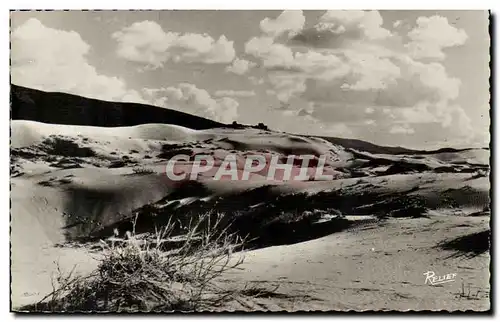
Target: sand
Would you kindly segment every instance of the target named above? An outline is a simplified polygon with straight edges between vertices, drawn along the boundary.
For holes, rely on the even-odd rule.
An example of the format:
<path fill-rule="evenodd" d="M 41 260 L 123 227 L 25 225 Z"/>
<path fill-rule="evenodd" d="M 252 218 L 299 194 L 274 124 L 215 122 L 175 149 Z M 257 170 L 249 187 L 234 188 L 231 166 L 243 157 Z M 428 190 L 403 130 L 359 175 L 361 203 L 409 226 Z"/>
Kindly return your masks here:
<path fill-rule="evenodd" d="M 392 219 L 381 226 L 374 225 L 358 230 L 340 232 L 315 240 L 292 245 L 271 247 L 246 253 L 244 271 L 236 271 L 226 282 L 250 283 L 258 285 L 280 286 L 276 292 L 296 296 L 295 300 L 257 299 L 254 304 L 259 310 L 354 310 L 358 311 L 371 310 L 473 310 L 484 311 L 490 309 L 489 294 L 490 290 L 489 279 L 489 255 L 485 254 L 474 258 L 456 255 L 454 251 L 444 251 L 436 247 L 440 242 L 472 232 L 489 228 L 488 218 L 452 217 L 435 215 L 428 218 L 406 220 Z M 439 275 L 457 273 L 456 281 L 445 284 L 433 286 L 425 283 L 424 273 L 430 270 Z M 476 299 L 459 298 L 463 284 L 467 288 L 470 283 L 472 294 L 479 293 Z"/>
<path fill-rule="evenodd" d="M 488 151 L 478 149 L 452 153 L 425 155 L 377 155 L 345 148 L 320 139 L 252 129 L 236 130 L 232 129 L 194 130 L 174 125 L 148 124 L 131 127 L 107 128 L 46 124 L 29 121 L 12 121 L 11 156 L 11 195 L 12 307 L 16 308 L 38 301 L 51 291 L 51 279 L 59 263 L 61 270 L 68 272 L 76 265 L 76 274 L 86 274 L 96 267 L 99 255 L 83 247 L 75 247 L 73 239 L 100 233 L 102 229 L 128 220 L 136 210 L 146 205 L 177 202 L 179 211 L 190 210 L 202 199 L 237 200 L 238 196 L 270 184 L 263 173 L 252 176 L 249 181 L 213 181 L 213 173 L 206 173 L 197 183 L 204 191 L 186 189 L 166 179 L 164 172 L 169 156 L 176 153 L 211 153 L 221 159 L 230 152 L 244 158 L 246 152 L 285 156 L 291 154 L 327 154 L 330 170 L 342 173 L 333 181 L 272 182 L 266 193 L 255 200 L 255 208 L 263 207 L 276 197 L 299 194 L 308 201 L 319 193 L 335 193 L 339 204 L 334 206 L 353 221 L 360 218 L 368 224 L 353 226 L 349 229 L 295 241 L 289 245 L 274 245 L 246 252 L 243 270 L 227 274 L 221 282 L 228 285 L 250 282 L 265 285 L 279 285 L 277 292 L 285 295 L 266 298 L 257 298 L 245 304 L 231 302 L 226 309 L 267 310 L 487 310 L 489 306 L 489 256 L 487 252 L 471 257 L 466 253 L 437 247 L 444 241 L 489 229 L 489 211 L 483 211 L 489 203 Z M 394 218 L 393 214 L 384 220 L 365 220 L 379 216 L 380 203 L 392 199 L 387 212 L 396 213 L 395 200 L 416 196 L 426 202 L 424 216 Z M 424 273 L 432 269 L 438 274 L 457 273 L 456 281 L 437 286 L 425 284 Z M 475 297 L 462 297 L 457 295 L 468 282 Z M 236 202 L 234 208 L 247 207 L 244 200 Z M 377 196 L 373 200 L 365 196 L 366 191 Z M 137 169 L 148 170 L 141 173 Z"/>

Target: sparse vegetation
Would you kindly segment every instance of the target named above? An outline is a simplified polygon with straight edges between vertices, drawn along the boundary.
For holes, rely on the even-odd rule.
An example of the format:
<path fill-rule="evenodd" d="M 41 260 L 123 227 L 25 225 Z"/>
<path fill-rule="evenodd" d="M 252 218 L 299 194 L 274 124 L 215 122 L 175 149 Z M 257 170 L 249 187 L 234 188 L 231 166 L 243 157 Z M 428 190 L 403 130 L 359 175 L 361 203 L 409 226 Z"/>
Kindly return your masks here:
<path fill-rule="evenodd" d="M 95 151 L 88 147 L 81 147 L 76 143 L 68 139 L 63 138 L 55 136 L 51 136 L 42 142 L 45 146 L 45 152 L 49 154 L 62 156 L 69 157 L 91 157 L 96 156 Z"/>
<path fill-rule="evenodd" d="M 472 284 L 473 283 L 469 283 L 465 284 L 462 280 L 461 287 L 461 291 L 457 294 L 457 298 L 462 299 L 473 300 L 477 300 L 481 299 L 482 292 L 487 294 L 487 292 L 483 291 L 478 288 L 474 291 L 471 286 Z"/>
<path fill-rule="evenodd" d="M 244 240 L 228 232 L 220 226 L 222 216 L 213 216 L 206 214 L 195 221 L 191 221 L 186 227 L 177 227 L 178 223 L 170 222 L 164 227 L 150 234 L 138 235 L 134 231 L 126 233 L 124 237 L 119 237 L 119 232 L 115 230 L 115 236 L 106 242 L 100 241 L 103 252 L 98 268 L 88 276 L 75 276 L 74 270 L 66 274 L 59 270 L 53 280 L 53 291 L 39 302 L 21 309 L 32 311 L 70 312 L 81 311 L 127 311 L 168 311 L 177 310 L 186 311 L 210 309 L 223 305 L 243 292 L 239 290 L 229 290 L 221 288 L 215 281 L 225 272 L 238 267 L 243 263 L 243 257 L 234 255 L 233 250 L 242 248 Z M 166 251 L 163 246 L 176 239 L 181 241 L 180 246 Z M 187 233 L 181 236 L 172 234 L 180 228 Z"/>
<path fill-rule="evenodd" d="M 148 174 L 152 174 L 156 172 L 152 169 L 147 168 L 143 167 L 136 167 L 132 169 L 135 174 L 143 174 L 141 175 Z"/>
<path fill-rule="evenodd" d="M 473 233 L 463 236 L 444 242 L 439 245 L 442 249 L 447 250 L 455 251 L 455 256 L 460 257 L 458 256 L 473 257 L 478 256 L 486 252 L 490 249 L 490 237 L 491 233 L 490 230 L 487 230 L 479 232 Z"/>

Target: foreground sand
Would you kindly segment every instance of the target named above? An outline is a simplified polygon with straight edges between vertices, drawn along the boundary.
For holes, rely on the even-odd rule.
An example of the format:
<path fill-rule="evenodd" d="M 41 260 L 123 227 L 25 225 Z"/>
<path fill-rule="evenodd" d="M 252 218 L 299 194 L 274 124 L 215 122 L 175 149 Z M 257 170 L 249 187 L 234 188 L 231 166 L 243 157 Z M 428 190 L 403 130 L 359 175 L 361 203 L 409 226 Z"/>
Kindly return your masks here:
<path fill-rule="evenodd" d="M 65 273 L 74 268 L 77 274 L 90 273 L 96 266 L 100 255 L 70 241 L 75 238 L 103 232 L 102 227 L 111 227 L 129 219 L 132 213 L 143 206 L 175 201 L 179 206 L 171 211 L 195 210 L 196 202 L 206 198 L 174 195 L 176 188 L 164 177 L 165 148 L 194 152 L 212 151 L 217 155 L 255 151 L 283 154 L 296 150 L 314 153 L 329 153 L 332 172 L 338 174 L 337 180 L 321 182 L 312 181 L 286 184 L 277 181 L 254 207 L 276 202 L 275 196 L 301 194 L 305 203 L 319 193 L 328 193 L 324 198 L 337 198 L 333 206 L 342 211 L 348 220 L 355 222 L 361 214 L 363 225 L 354 224 L 351 228 L 294 241 L 289 245 L 267 247 L 246 252 L 243 269 L 227 274 L 220 282 L 226 286 L 249 284 L 278 289 L 268 294 L 262 294 L 251 300 L 229 303 L 226 310 L 489 310 L 489 256 L 487 252 L 478 254 L 439 247 L 443 242 L 489 229 L 489 180 L 483 172 L 488 163 L 487 152 L 480 150 L 417 156 L 374 155 L 346 149 L 320 140 L 252 130 L 248 132 L 228 130 L 196 131 L 180 127 L 157 125 L 110 129 L 86 127 L 57 126 L 20 121 L 13 122 L 11 195 L 12 307 L 16 308 L 39 301 L 52 290 L 51 279 L 59 267 Z M 267 183 L 257 176 L 247 182 L 199 181 L 210 197 L 228 201 Z M 457 273 L 456 281 L 436 286 L 426 285 L 424 273 L 431 270 L 438 275 Z M 427 208 L 416 216 L 408 214 L 415 208 L 396 202 L 415 195 L 424 200 Z M 375 214 L 386 211 L 389 216 L 383 220 L 372 220 Z M 285 227 L 292 236 L 300 224 Z M 147 173 L 137 173 L 137 167 L 148 169 Z M 235 209 L 248 207 L 242 200 Z M 464 286 L 467 297 L 459 296 Z M 60 147 L 55 139 L 64 139 Z M 376 197 L 365 196 L 367 191 Z M 382 202 L 394 199 L 386 205 Z"/>
<path fill-rule="evenodd" d="M 489 229 L 489 217 L 453 217 L 436 214 L 428 218 L 410 219 L 390 219 L 381 226 L 372 224 L 362 228 L 333 234 L 319 239 L 292 245 L 271 247 L 244 253 L 245 260 L 241 270 L 228 273 L 220 282 L 227 287 L 240 287 L 246 284 L 272 289 L 279 286 L 273 295 L 237 303 L 231 303 L 223 309 L 232 310 L 442 310 L 488 310 L 490 306 L 489 264 L 490 258 L 488 253 L 472 257 L 436 247 L 442 242 L 473 232 Z M 67 272 L 75 266 L 80 274 L 89 273 L 96 267 L 98 255 L 83 248 L 56 248 L 48 247 L 17 249 L 13 253 L 13 288 L 12 299 L 14 307 L 32 303 L 51 291 L 51 276 L 58 269 L 54 261 L 58 262 L 62 270 Z M 432 286 L 425 282 L 424 273 L 430 270 L 440 275 L 457 273 L 456 282 Z M 459 297 L 464 285 L 474 296 L 470 298 Z"/>
<path fill-rule="evenodd" d="M 236 272 L 229 280 L 235 279 L 260 285 L 279 286 L 276 292 L 285 295 L 267 299 L 259 299 L 247 304 L 258 310 L 420 310 L 486 310 L 490 309 L 489 296 L 489 255 L 485 254 L 475 257 L 464 256 L 452 251 L 446 251 L 437 247 L 438 243 L 472 232 L 481 231 L 489 227 L 489 219 L 484 217 L 450 217 L 437 214 L 428 218 L 405 220 L 391 219 L 382 226 L 374 225 L 357 230 L 341 232 L 315 240 L 293 245 L 272 247 L 247 253 L 244 270 Z M 425 282 L 424 273 L 430 270 L 435 271 L 438 276 L 456 272 L 457 277 L 455 282 L 432 286 Z M 468 288 L 470 283 L 471 293 L 478 296 L 470 299 L 460 297 L 463 283 Z"/>

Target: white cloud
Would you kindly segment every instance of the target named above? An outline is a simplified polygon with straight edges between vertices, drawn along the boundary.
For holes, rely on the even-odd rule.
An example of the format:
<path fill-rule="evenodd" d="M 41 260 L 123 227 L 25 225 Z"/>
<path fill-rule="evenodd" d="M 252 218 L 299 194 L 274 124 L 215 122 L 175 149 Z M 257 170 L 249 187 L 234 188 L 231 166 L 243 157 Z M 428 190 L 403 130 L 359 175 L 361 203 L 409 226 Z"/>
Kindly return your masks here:
<path fill-rule="evenodd" d="M 245 44 L 245 52 L 257 58 L 261 61 L 263 66 L 269 69 L 275 69 L 290 70 L 294 72 L 302 72 L 310 74 L 314 74 L 318 73 L 323 75 L 328 78 L 329 73 L 332 68 L 342 68 L 342 60 L 334 54 L 317 52 L 313 50 L 309 50 L 306 52 L 293 52 L 291 48 L 285 45 L 279 43 L 275 43 L 273 38 L 267 37 L 254 37 Z"/>
<path fill-rule="evenodd" d="M 166 107 L 188 113 L 225 123 L 231 122 L 237 119 L 238 115 L 238 109 L 239 103 L 232 98 L 228 97 L 213 98 L 206 90 L 198 88 L 195 84 L 182 83 L 177 86 L 173 86 L 166 88 L 147 90 L 154 95 L 148 99 L 155 102 L 160 106 Z"/>
<path fill-rule="evenodd" d="M 391 128 L 389 132 L 392 134 L 414 134 L 415 132 L 416 131 L 407 124 L 400 125 L 398 124 L 391 127 Z"/>
<path fill-rule="evenodd" d="M 339 123 L 327 124 L 323 123 L 318 125 L 322 132 L 326 134 L 323 134 L 329 136 L 352 137 L 354 133 L 353 132 L 351 128 L 347 125 L 343 123 Z"/>
<path fill-rule="evenodd" d="M 340 10 L 329 10 L 319 18 L 319 20 L 315 27 L 318 31 L 330 31 L 334 34 L 343 34 L 345 33 L 358 34 L 369 39 L 382 39 L 391 36 L 391 32 L 388 30 L 382 27 L 383 19 L 378 11 Z"/>
<path fill-rule="evenodd" d="M 299 95 L 305 91 L 305 84 L 308 79 L 329 82 L 343 79 L 343 90 L 360 91 L 385 89 L 390 85 L 394 84 L 401 75 L 401 70 L 393 61 L 395 55 L 392 51 L 387 49 L 385 53 L 380 50 L 381 47 L 370 44 L 366 46 L 356 42 L 350 43 L 357 48 L 332 48 L 334 49 L 297 48 L 279 42 L 277 38 L 269 36 L 252 37 L 245 45 L 245 53 L 258 59 L 263 67 L 267 69 L 271 85 L 277 94 L 279 100 L 286 102 L 294 96 Z M 358 38 L 365 38 L 373 41 L 382 39 L 392 36 L 390 32 L 382 27 L 383 20 L 378 11 L 335 11 L 328 11 L 320 17 L 315 27 L 323 31 L 327 30 L 339 34 L 347 33 Z M 301 34 L 305 30 L 299 30 Z"/>
<path fill-rule="evenodd" d="M 250 80 L 253 85 L 260 85 L 264 84 L 265 80 L 263 78 L 259 78 L 254 76 L 250 76 L 248 79 Z"/>
<path fill-rule="evenodd" d="M 431 95 L 427 95 L 428 97 L 432 95 L 436 101 L 447 101 L 455 99 L 458 97 L 461 83 L 460 79 L 448 76 L 445 68 L 442 64 L 434 62 L 428 63 L 423 63 L 409 59 L 404 60 L 410 76 L 414 76 L 413 82 L 420 84 L 431 91 Z"/>
<path fill-rule="evenodd" d="M 275 43 L 273 38 L 269 37 L 252 37 L 245 45 L 245 52 L 248 54 L 260 59 L 264 67 L 272 68 L 278 66 L 290 66 L 294 59 L 292 50 L 288 47 L 282 44 Z"/>
<path fill-rule="evenodd" d="M 231 97 L 251 97 L 256 95 L 255 91 L 241 90 L 219 90 L 214 93 L 215 96 L 220 97 L 226 96 Z"/>
<path fill-rule="evenodd" d="M 367 113 L 373 115 L 373 120 L 365 125 L 388 127 L 394 133 L 415 133 L 416 129 L 407 124 L 439 124 L 443 127 L 450 127 L 451 123 L 462 123 L 457 127 L 456 132 L 465 133 L 469 120 L 462 108 L 450 107 L 450 103 L 458 97 L 461 80 L 449 76 L 442 64 L 434 62 L 418 62 L 400 41 L 398 46 L 393 46 L 399 39 L 382 27 L 383 21 L 378 12 L 362 12 L 328 11 L 315 26 L 319 32 L 331 32 L 323 35 L 338 34 L 331 39 L 342 37 L 350 41 L 336 42 L 330 49 L 326 41 L 319 47 L 317 43 L 310 48 L 296 48 L 287 43 L 283 44 L 273 37 L 255 37 L 249 40 L 245 47 L 246 53 L 258 58 L 267 70 L 271 88 L 266 92 L 270 95 L 276 95 L 279 100 L 285 103 L 294 97 L 301 96 L 314 102 L 326 94 L 325 101 L 341 100 L 350 104 L 355 108 L 358 104 Z M 297 104 L 293 104 L 284 111 L 290 116 L 304 116 L 292 109 L 297 108 Z M 389 105 L 383 109 L 365 108 L 367 106 Z M 345 117 L 362 117 L 363 113 L 350 115 L 346 113 Z M 317 92 L 308 93 L 316 87 L 319 87 Z M 357 119 L 352 119 L 353 124 L 360 124 Z M 349 133 L 345 127 L 339 131 Z M 380 116 L 383 122 L 377 122 Z M 420 132 L 425 128 L 419 127 Z"/>
<path fill-rule="evenodd" d="M 302 10 L 284 10 L 276 19 L 264 18 L 260 23 L 260 27 L 263 33 L 271 37 L 277 37 L 288 32 L 288 36 L 291 36 L 302 29 L 305 23 L 305 17 L 303 14 Z"/>
<path fill-rule="evenodd" d="M 243 59 L 236 58 L 232 63 L 232 65 L 227 66 L 225 70 L 228 72 L 231 72 L 235 74 L 242 75 L 249 71 L 252 68 L 256 66 L 256 63 Z"/>
<path fill-rule="evenodd" d="M 310 50 L 304 53 L 298 52 L 294 53 L 294 59 L 288 67 L 307 74 L 315 78 L 328 79 L 334 79 L 343 76 L 347 71 L 343 62 L 339 57 L 334 54 L 325 54 Z"/>
<path fill-rule="evenodd" d="M 397 20 L 393 23 L 393 27 L 396 28 L 398 28 L 400 25 L 401 27 L 402 21 L 403 20 Z"/>
<path fill-rule="evenodd" d="M 216 40 L 207 34 L 186 33 L 182 34 L 175 32 L 165 32 L 160 25 L 152 21 L 137 22 L 112 34 L 112 38 L 118 42 L 117 54 L 121 57 L 130 61 L 144 64 L 152 69 L 160 67 L 169 60 L 176 62 L 196 62 L 209 64 L 222 63 L 231 63 L 235 57 L 234 42 L 227 39 L 225 35 L 222 35 Z"/>
<path fill-rule="evenodd" d="M 299 74 L 292 74 L 274 73 L 269 75 L 269 79 L 270 83 L 273 87 L 272 92 L 266 92 L 269 93 L 274 93 L 278 99 L 282 102 L 287 102 L 294 96 L 303 93 L 306 89 L 305 83 L 306 79 L 303 75 Z"/>
<path fill-rule="evenodd" d="M 305 91 L 305 82 L 307 78 L 311 78 L 329 80 L 345 76 L 349 71 L 348 66 L 338 57 L 334 54 L 322 53 L 311 50 L 304 52 L 294 52 L 287 46 L 279 43 L 275 43 L 274 39 L 270 37 L 254 37 L 245 44 L 245 52 L 259 59 L 264 67 L 268 69 L 268 75 L 271 85 L 276 93 L 279 100 L 286 102 L 292 97 Z"/>
<path fill-rule="evenodd" d="M 304 92 L 304 84 L 307 79 L 311 79 L 323 81 L 330 81 L 345 78 L 343 89 L 360 91 L 385 89 L 389 85 L 394 84 L 401 75 L 401 70 L 390 58 L 382 57 L 376 52 L 369 51 L 365 52 L 358 50 L 345 50 L 341 52 L 333 53 L 326 51 L 318 51 L 310 49 L 304 52 L 293 52 L 291 47 L 277 43 L 269 37 L 254 37 L 248 41 L 245 47 L 246 53 L 252 55 L 260 60 L 263 66 L 267 68 L 271 84 L 280 95 L 279 100 L 289 99 L 294 95 Z M 290 74 L 284 76 L 286 72 Z"/>
<path fill-rule="evenodd" d="M 350 72 L 356 80 L 351 84 L 347 84 L 343 89 L 357 90 L 357 91 L 386 89 L 391 84 L 395 84 L 397 80 L 401 75 L 401 71 L 399 67 L 394 64 L 389 58 L 382 58 L 371 53 L 367 53 L 351 51 L 345 54 L 347 64 L 350 68 Z"/>
<path fill-rule="evenodd" d="M 423 16 L 416 19 L 417 26 L 408 33 L 408 37 L 412 40 L 406 46 L 409 50 L 412 56 L 416 59 L 427 58 L 444 59 L 445 55 L 443 49 L 456 46 L 463 45 L 468 37 L 465 31 L 450 25 L 446 17 L 438 16 L 427 17 Z"/>
<path fill-rule="evenodd" d="M 38 19 L 31 18 L 12 32 L 11 41 L 11 81 L 16 84 L 47 91 L 60 91 L 95 98 L 107 100 L 124 101 L 147 103 L 137 91 L 129 89 L 123 79 L 99 74 L 95 68 L 88 63 L 86 56 L 91 48 L 77 32 L 60 30 L 44 26 Z"/>

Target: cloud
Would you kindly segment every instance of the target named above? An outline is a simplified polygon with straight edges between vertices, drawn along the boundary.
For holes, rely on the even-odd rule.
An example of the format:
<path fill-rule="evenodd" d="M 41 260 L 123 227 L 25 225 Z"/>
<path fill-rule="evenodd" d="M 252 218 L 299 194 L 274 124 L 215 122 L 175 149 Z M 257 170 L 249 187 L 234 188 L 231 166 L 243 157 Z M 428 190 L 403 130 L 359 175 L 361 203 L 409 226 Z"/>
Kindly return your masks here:
<path fill-rule="evenodd" d="M 285 66 L 290 65 L 294 58 L 292 50 L 288 47 L 282 44 L 275 43 L 273 37 L 252 37 L 245 45 L 245 53 L 254 56 L 255 58 L 259 58 L 264 67 L 271 68 L 277 66 Z"/>
<path fill-rule="evenodd" d="M 369 52 L 364 52 L 351 51 L 344 54 L 346 65 L 349 66 L 349 76 L 352 84 L 344 83 L 341 87 L 341 89 L 347 89 L 356 91 L 377 90 L 386 89 L 391 84 L 395 84 L 401 75 L 401 70 L 390 58 L 382 58 Z"/>
<path fill-rule="evenodd" d="M 161 67 L 167 61 L 194 63 L 192 62 L 211 64 L 232 62 L 235 57 L 234 42 L 227 39 L 225 35 L 222 35 L 216 40 L 207 34 L 186 33 L 182 34 L 177 32 L 165 32 L 160 25 L 152 21 L 137 22 L 112 34 L 112 38 L 118 42 L 117 55 L 132 62 L 145 64 L 148 68 L 155 69 Z"/>
<path fill-rule="evenodd" d="M 277 73 L 273 73 L 269 75 L 269 79 L 270 83 L 273 88 L 272 92 L 270 91 L 266 92 L 269 94 L 271 93 L 276 95 L 277 99 L 282 102 L 287 102 L 295 95 L 303 93 L 306 89 L 306 79 L 303 75 L 299 74 Z"/>
<path fill-rule="evenodd" d="M 427 17 L 423 16 L 416 19 L 416 27 L 409 32 L 408 36 L 411 41 L 406 46 L 410 52 L 412 57 L 416 59 L 431 58 L 442 60 L 445 56 L 443 49 L 451 47 L 463 45 L 466 41 L 468 37 L 465 31 L 450 25 L 446 17 L 436 16 Z"/>
<path fill-rule="evenodd" d="M 400 69 L 391 59 L 382 57 L 372 52 L 363 52 L 356 50 L 350 50 L 336 53 L 326 52 L 321 52 L 310 49 L 304 52 L 293 52 L 291 48 L 279 43 L 268 37 L 254 37 L 247 42 L 245 46 L 246 53 L 259 59 L 264 67 L 267 68 L 271 84 L 279 95 L 278 99 L 288 101 L 292 96 L 303 93 L 305 89 L 305 80 L 310 79 L 328 81 L 343 79 L 343 90 L 371 90 L 384 89 L 390 84 L 394 83 L 399 78 L 401 73 Z"/>
<path fill-rule="evenodd" d="M 220 97 L 226 96 L 231 97 L 251 97 L 256 95 L 255 91 L 239 90 L 219 90 L 214 93 L 215 96 Z"/>
<path fill-rule="evenodd" d="M 426 96 L 424 96 L 430 100 L 441 101 L 449 101 L 457 98 L 459 94 L 461 82 L 459 78 L 451 77 L 448 75 L 444 65 L 434 62 L 428 63 L 424 63 L 406 59 L 405 62 L 408 69 L 408 73 L 412 78 L 413 76 L 412 83 L 417 84 L 422 86 L 429 91 Z"/>
<path fill-rule="evenodd" d="M 390 129 L 389 133 L 394 134 L 413 134 L 415 133 L 414 129 L 408 126 L 408 124 L 404 124 L 402 125 L 395 125 L 392 127 Z"/>
<path fill-rule="evenodd" d="M 409 59 L 391 60 L 396 68 L 393 73 L 383 74 L 391 69 L 379 72 L 375 69 L 371 70 L 371 64 L 367 65 L 365 70 L 361 71 L 361 66 L 357 76 L 360 80 L 354 82 L 351 74 L 347 77 L 328 82 L 319 80 L 307 81 L 308 85 L 301 98 L 311 101 L 321 102 L 326 105 L 337 106 L 341 104 L 350 106 L 354 110 L 357 106 L 363 111 L 367 111 L 380 117 L 387 117 L 408 122 L 435 122 L 445 124 L 451 110 L 449 108 L 453 101 L 458 97 L 461 83 L 459 79 L 449 76 L 442 64 L 434 62 L 424 63 Z M 361 118 L 364 113 L 359 113 L 352 117 Z M 359 86 L 353 89 L 351 84 Z M 374 74 L 377 78 L 369 78 Z M 335 115 L 334 119 L 338 119 L 339 115 Z"/>
<path fill-rule="evenodd" d="M 324 123 L 319 125 L 319 127 L 325 135 L 330 136 L 348 137 L 352 137 L 354 133 L 353 132 L 351 128 L 347 125 L 343 123 Z"/>
<path fill-rule="evenodd" d="M 369 39 L 382 39 L 391 36 L 391 32 L 383 27 L 382 28 L 383 20 L 379 12 L 375 10 L 370 11 L 348 10 L 330 10 L 320 17 L 318 22 L 315 27 L 318 30 L 323 31 L 327 30 L 337 34 L 348 33 L 358 34 Z"/>
<path fill-rule="evenodd" d="M 400 37 L 383 28 L 383 19 L 377 11 L 327 11 L 318 20 L 312 29 L 301 30 L 294 38 L 296 40 L 307 33 L 320 39 L 323 43 L 302 41 L 302 47 L 295 46 L 296 42 L 289 43 L 267 36 L 254 37 L 245 44 L 246 53 L 258 59 L 267 70 L 271 88 L 267 94 L 275 94 L 280 101 L 287 102 L 295 97 L 315 102 L 347 103 L 354 108 L 358 105 L 363 111 L 368 106 L 367 112 L 381 117 L 380 112 L 374 113 L 372 106 L 383 106 L 390 112 L 385 117 L 394 122 L 403 123 L 420 123 L 425 124 L 436 123 L 446 127 L 450 120 L 467 124 L 467 116 L 460 107 L 450 107 L 458 97 L 461 83 L 459 79 L 449 76 L 443 64 L 437 62 L 416 60 L 415 53 L 411 46 L 402 42 Z M 466 38 L 462 31 L 450 26 L 446 20 L 435 17 L 425 18 L 419 17 L 417 21 L 417 27 L 408 33 L 410 41 L 430 44 L 431 54 L 443 48 L 463 43 Z M 427 30 L 444 30 L 450 39 L 444 39 L 439 35 L 435 36 Z M 347 117 L 362 118 L 364 113 L 358 113 Z M 333 118 L 338 119 L 339 114 L 335 114 Z M 290 111 L 289 115 L 299 115 Z"/>
<path fill-rule="evenodd" d="M 198 88 L 196 85 L 188 83 L 182 83 L 178 85 L 165 88 L 153 89 L 147 89 L 146 92 L 151 94 L 149 100 L 156 102 L 158 106 L 162 106 L 203 117 L 224 123 L 228 123 L 237 119 L 238 115 L 238 109 L 239 103 L 232 98 L 228 97 L 213 98 L 206 90 Z"/>
<path fill-rule="evenodd" d="M 383 19 L 378 11 L 342 10 L 329 10 L 324 13 L 312 27 L 306 28 L 297 33 L 291 40 L 294 44 L 303 45 L 318 48 L 337 48 L 356 41 L 364 41 L 362 42 L 383 40 L 392 36 L 390 31 L 382 27 Z"/>
<path fill-rule="evenodd" d="M 374 113 L 374 109 L 371 107 L 366 107 L 365 109 L 365 113 L 367 114 L 371 114 Z"/>
<path fill-rule="evenodd" d="M 232 65 L 227 66 L 225 70 L 228 72 L 231 72 L 238 75 L 242 75 L 249 71 L 252 68 L 256 66 L 256 63 L 243 59 L 236 58 L 232 63 Z"/>
<path fill-rule="evenodd" d="M 260 78 L 253 76 L 251 76 L 248 78 L 253 85 L 260 85 L 264 84 L 265 81 L 264 78 Z"/>
<path fill-rule="evenodd" d="M 271 85 L 279 100 L 286 101 L 305 92 L 307 81 L 312 80 L 328 82 L 336 81 L 340 82 L 339 89 L 351 91 L 381 90 L 396 82 L 401 76 L 400 67 L 394 62 L 394 58 L 397 54 L 389 49 L 372 44 L 373 41 L 382 40 L 392 36 L 388 30 L 382 27 L 383 20 L 378 11 L 326 11 L 311 30 L 298 30 L 299 24 L 295 25 L 295 42 L 282 39 L 267 35 L 250 38 L 245 45 L 245 53 L 252 56 L 258 60 L 261 66 L 267 69 Z M 346 48 L 343 41 L 336 44 L 342 47 L 328 45 L 328 40 L 321 47 L 317 42 L 309 47 L 297 47 L 293 44 L 308 32 L 313 39 L 322 41 L 330 37 L 336 41 L 341 37 L 358 41 L 352 42 Z M 370 40 L 369 44 L 359 43 L 361 39 Z M 302 45 L 311 45 L 308 41 L 304 40 Z M 270 21 L 265 19 L 261 23 Z"/>
<path fill-rule="evenodd" d="M 138 91 L 129 89 L 123 79 L 104 75 L 97 72 L 94 66 L 89 64 L 86 57 L 91 48 L 81 37 L 77 32 L 61 30 L 47 27 L 35 18 L 31 18 L 12 32 L 11 39 L 11 79 L 13 83 L 20 85 L 47 91 L 60 91 L 95 98 L 108 100 L 147 103 Z"/>
<path fill-rule="evenodd" d="M 283 103 L 278 110 L 288 116 L 299 118 L 307 117 L 315 119 L 322 125 L 341 123 L 347 127 L 336 131 L 349 133 L 369 140 L 377 133 L 385 140 L 396 142 L 397 136 L 383 136 L 393 133 L 403 133 L 415 135 L 415 140 L 406 138 L 409 143 L 425 137 L 429 141 L 453 137 L 464 142 L 476 136 L 471 120 L 463 108 L 455 103 L 460 94 L 461 80 L 450 75 L 441 60 L 446 58 L 444 49 L 463 44 L 467 39 L 466 32 L 449 24 L 447 18 L 436 16 L 418 18 L 414 29 L 399 28 L 397 35 L 385 29 L 382 16 L 376 11 L 327 11 L 308 27 L 294 30 L 291 39 L 265 34 L 251 38 L 245 45 L 245 53 L 253 57 L 267 71 L 270 88 L 265 92 L 276 97 Z M 300 101 L 320 103 L 320 107 L 306 113 Z M 394 21 L 393 28 L 402 27 L 403 21 Z M 429 131 L 434 131 L 435 138 L 429 137 Z M 368 113 L 370 117 L 369 123 L 365 122 Z M 405 27 L 412 22 L 404 20 Z"/>
<path fill-rule="evenodd" d="M 245 50 L 246 54 L 250 55 L 260 60 L 261 64 L 269 70 L 286 70 L 297 73 L 299 72 L 306 73 L 311 75 L 316 74 L 320 74 L 326 78 L 330 78 L 332 69 L 342 68 L 342 62 L 340 58 L 334 54 L 317 52 L 313 50 L 308 50 L 304 52 L 295 52 L 289 47 L 283 44 L 276 43 L 274 39 L 269 37 L 252 37 L 245 45 Z"/>
<path fill-rule="evenodd" d="M 260 23 L 260 27 L 262 32 L 269 36 L 274 38 L 284 34 L 288 33 L 288 37 L 289 36 L 293 35 L 302 29 L 305 23 L 305 17 L 303 14 L 302 10 L 284 10 L 276 19 L 264 18 Z"/>

